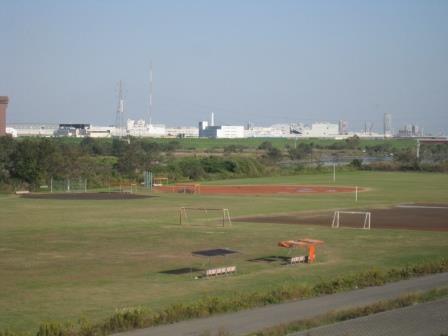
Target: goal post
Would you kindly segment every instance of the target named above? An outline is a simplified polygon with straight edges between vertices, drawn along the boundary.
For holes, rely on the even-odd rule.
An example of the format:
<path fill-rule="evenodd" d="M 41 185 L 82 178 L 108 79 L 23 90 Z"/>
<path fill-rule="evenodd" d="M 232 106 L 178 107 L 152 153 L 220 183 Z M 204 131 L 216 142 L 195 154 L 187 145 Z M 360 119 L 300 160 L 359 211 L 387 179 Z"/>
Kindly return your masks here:
<path fill-rule="evenodd" d="M 70 178 L 60 178 L 62 179 L 51 177 L 49 183 L 48 183 L 40 188 L 50 189 L 49 190 L 51 193 L 56 192 L 54 193 L 61 192 L 87 192 L 87 179 L 82 177 Z"/>
<path fill-rule="evenodd" d="M 353 211 L 335 211 L 333 217 L 331 227 L 334 228 L 339 228 L 342 222 L 341 218 L 346 218 L 351 215 L 351 217 L 356 216 L 361 217 L 361 221 L 362 227 L 360 228 L 370 230 L 371 226 L 371 213 L 369 212 Z M 343 216 L 347 214 L 349 216 Z"/>
<path fill-rule="evenodd" d="M 182 226 L 191 226 L 195 225 L 199 226 L 203 225 L 204 226 L 231 227 L 232 223 L 229 208 L 201 208 L 183 207 L 179 207 L 179 224 Z"/>
<path fill-rule="evenodd" d="M 201 189 L 200 188 L 200 184 L 196 183 L 186 184 L 188 183 L 184 183 L 182 184 L 178 184 L 171 186 L 172 192 L 174 192 L 186 194 L 200 194 Z"/>
<path fill-rule="evenodd" d="M 170 180 L 166 177 L 153 177 L 153 186 L 157 187 L 165 185 L 167 185 L 169 181 Z"/>

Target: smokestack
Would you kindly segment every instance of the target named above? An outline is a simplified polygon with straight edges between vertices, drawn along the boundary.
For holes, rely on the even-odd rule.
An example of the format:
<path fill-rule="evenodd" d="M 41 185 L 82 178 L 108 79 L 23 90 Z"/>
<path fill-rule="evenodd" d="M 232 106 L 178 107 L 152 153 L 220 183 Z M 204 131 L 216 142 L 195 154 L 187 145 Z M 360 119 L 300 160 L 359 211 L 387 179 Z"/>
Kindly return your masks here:
<path fill-rule="evenodd" d="M 10 99 L 6 96 L 0 96 L 0 136 L 5 136 L 6 134 L 6 111 L 9 100 Z"/>
<path fill-rule="evenodd" d="M 383 119 L 384 125 L 383 124 L 384 131 L 384 137 L 392 136 L 392 118 L 391 114 L 387 113 L 384 113 L 384 121 Z"/>
<path fill-rule="evenodd" d="M 214 126 L 214 112 L 212 112 L 211 115 L 210 126 Z"/>

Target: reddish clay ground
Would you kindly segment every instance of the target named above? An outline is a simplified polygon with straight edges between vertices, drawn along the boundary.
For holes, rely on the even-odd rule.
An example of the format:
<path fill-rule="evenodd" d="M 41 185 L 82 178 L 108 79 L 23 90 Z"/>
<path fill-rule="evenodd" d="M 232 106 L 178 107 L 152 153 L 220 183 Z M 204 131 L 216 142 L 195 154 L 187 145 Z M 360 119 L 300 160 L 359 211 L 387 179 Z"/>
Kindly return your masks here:
<path fill-rule="evenodd" d="M 355 192 L 355 187 L 325 186 L 295 185 L 199 185 L 192 185 L 182 185 L 166 186 L 156 187 L 157 190 L 169 192 L 211 194 L 241 194 L 245 195 L 276 194 L 303 194 L 324 193 Z"/>
<path fill-rule="evenodd" d="M 431 231 L 448 231 L 448 205 L 415 205 L 418 207 L 396 207 L 384 209 L 377 209 L 355 210 L 358 211 L 367 211 L 371 212 L 371 229 L 379 228 L 384 229 L 405 229 Z M 233 221 L 263 223 L 293 224 L 300 225 L 318 225 L 331 227 L 333 212 L 321 212 L 312 214 L 283 215 L 277 216 L 267 216 L 236 218 L 232 219 Z M 354 227 L 358 228 L 362 227 L 362 215 L 341 215 L 340 227 Z"/>

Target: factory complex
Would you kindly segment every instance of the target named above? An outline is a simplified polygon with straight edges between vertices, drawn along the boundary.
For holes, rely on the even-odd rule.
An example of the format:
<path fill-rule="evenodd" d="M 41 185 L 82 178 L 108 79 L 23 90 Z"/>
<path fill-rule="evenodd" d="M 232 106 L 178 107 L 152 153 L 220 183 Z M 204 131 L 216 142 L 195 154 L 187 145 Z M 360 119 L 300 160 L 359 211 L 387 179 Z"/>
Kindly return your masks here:
<path fill-rule="evenodd" d="M 401 130 L 394 134 L 391 129 L 386 127 L 384 132 L 380 133 L 367 129 L 357 132 L 347 131 L 347 122 L 341 121 L 337 123 L 318 122 L 307 125 L 302 123 L 280 124 L 274 124 L 270 126 L 238 125 L 215 125 L 213 115 L 209 121 L 200 121 L 197 126 L 180 126 L 172 127 L 161 124 L 154 124 L 141 120 L 128 119 L 124 128 L 116 125 L 106 126 L 99 126 L 86 123 L 41 123 L 9 123 L 4 131 L 14 137 L 78 137 L 105 138 L 130 136 L 137 137 L 195 138 L 270 138 L 315 138 L 344 139 L 355 135 L 361 138 L 419 137 L 424 136 L 417 125 L 407 125 Z"/>
<path fill-rule="evenodd" d="M 270 126 L 260 127 L 249 125 L 215 125 L 208 121 L 201 121 L 197 127 L 193 126 L 184 126 L 170 127 L 160 124 L 149 124 L 142 120 L 127 120 L 127 128 L 123 129 L 115 126 L 100 126 L 84 123 L 39 124 L 37 123 L 10 123 L 6 128 L 6 132 L 14 137 L 25 137 L 29 136 L 42 137 L 82 137 L 105 138 L 131 136 L 136 137 L 199 138 L 247 138 L 260 137 L 267 138 L 271 137 L 300 138 L 324 138 L 343 139 L 355 135 L 367 138 L 383 138 L 383 134 L 371 132 L 367 133 L 359 132 L 341 132 L 337 124 L 329 123 L 314 123 L 308 126 L 301 124 L 275 124 Z"/>
<path fill-rule="evenodd" d="M 0 136 L 8 134 L 14 137 L 83 137 L 100 138 L 123 137 L 131 136 L 136 137 L 196 138 L 275 138 L 314 138 L 343 139 L 354 136 L 362 138 L 384 138 L 399 137 L 403 138 L 424 137 L 423 131 L 417 125 L 406 125 L 395 133 L 392 128 L 392 115 L 386 112 L 383 117 L 383 129 L 381 133 L 372 131 L 372 125 L 365 124 L 364 130 L 356 132 L 349 131 L 347 122 L 339 119 L 338 123 L 324 122 L 317 122 L 307 125 L 302 123 L 276 124 L 269 126 L 256 126 L 252 124 L 242 125 L 233 125 L 215 124 L 214 112 L 210 114 L 210 119 L 197 122 L 199 126 L 182 126 L 168 127 L 162 124 L 152 124 L 151 118 L 135 120 L 124 118 L 124 100 L 120 94 L 115 124 L 108 126 L 100 126 L 87 123 L 12 123 L 6 124 L 6 110 L 10 99 L 5 96 L 0 96 Z"/>

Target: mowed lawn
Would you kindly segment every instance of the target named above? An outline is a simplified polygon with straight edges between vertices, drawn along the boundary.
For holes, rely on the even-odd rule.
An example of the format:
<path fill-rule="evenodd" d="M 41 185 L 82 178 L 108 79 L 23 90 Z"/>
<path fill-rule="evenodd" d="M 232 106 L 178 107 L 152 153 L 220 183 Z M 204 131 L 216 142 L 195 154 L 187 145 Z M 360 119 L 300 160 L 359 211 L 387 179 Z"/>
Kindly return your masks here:
<path fill-rule="evenodd" d="M 284 195 L 262 196 L 211 196 L 172 194 L 159 194 L 157 198 L 119 201 L 74 201 L 25 199 L 0 194 L 0 329 L 34 331 L 39 323 L 47 320 L 76 321 L 80 318 L 95 320 L 106 317 L 119 307 L 144 306 L 157 309 L 173 303 L 194 301 L 208 295 L 232 295 L 236 293 L 274 288 L 291 282 L 309 284 L 325 279 L 370 268 L 400 267 L 410 264 L 448 256 L 448 232 L 433 232 L 375 229 L 373 217 L 371 231 L 351 229 L 332 230 L 324 227 L 275 224 L 234 223 L 233 228 L 197 227 L 184 228 L 177 223 L 179 206 L 212 207 L 230 208 L 232 216 L 253 215 L 358 207 L 383 206 L 405 202 L 427 202 L 448 203 L 448 174 L 352 172 L 337 174 L 337 185 L 357 185 L 370 190 L 359 194 L 359 201 L 355 203 L 353 193 L 343 194 L 290 196 Z M 277 241 L 306 237 L 321 239 L 326 243 L 317 250 L 318 263 L 310 265 L 283 266 L 279 263 L 256 262 L 249 260 L 270 256 L 285 256 L 288 251 L 277 247 Z M 238 275 L 210 280 L 195 280 L 192 274 L 173 275 L 162 272 L 183 268 L 205 268 L 209 260 L 191 255 L 192 250 L 227 247 L 241 252 L 235 255 L 210 261 L 211 265 L 237 265 Z M 330 174 L 218 181 L 212 184 L 333 184 Z"/>

